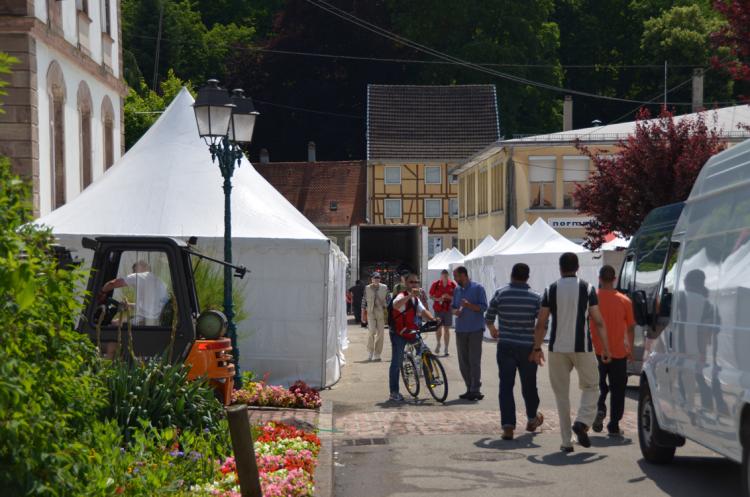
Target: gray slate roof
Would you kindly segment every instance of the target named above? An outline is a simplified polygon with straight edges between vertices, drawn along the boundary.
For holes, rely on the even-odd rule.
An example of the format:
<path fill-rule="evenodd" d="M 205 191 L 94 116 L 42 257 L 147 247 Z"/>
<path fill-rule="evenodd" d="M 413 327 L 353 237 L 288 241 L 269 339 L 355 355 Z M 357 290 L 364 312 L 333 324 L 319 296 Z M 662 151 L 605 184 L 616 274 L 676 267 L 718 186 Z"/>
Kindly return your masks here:
<path fill-rule="evenodd" d="M 499 123 L 495 85 L 420 86 L 404 85 L 368 85 L 367 108 L 367 159 L 464 160 L 499 139 Z"/>

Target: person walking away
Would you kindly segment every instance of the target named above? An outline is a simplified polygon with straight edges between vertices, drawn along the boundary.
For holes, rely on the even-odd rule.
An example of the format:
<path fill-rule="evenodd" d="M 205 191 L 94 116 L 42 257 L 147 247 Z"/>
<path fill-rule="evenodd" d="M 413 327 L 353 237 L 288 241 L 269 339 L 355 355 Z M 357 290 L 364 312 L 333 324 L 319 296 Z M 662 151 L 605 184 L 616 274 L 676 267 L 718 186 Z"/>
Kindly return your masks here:
<path fill-rule="evenodd" d="M 354 315 L 355 323 L 360 324 L 362 315 L 362 301 L 364 294 L 364 286 L 361 280 L 356 280 L 355 285 L 351 287 L 348 291 L 351 297 L 351 304 L 352 314 Z"/>
<path fill-rule="evenodd" d="M 388 287 L 380 282 L 381 276 L 377 271 L 371 274 L 371 284 L 365 288 L 364 297 L 366 304 L 364 319 L 368 324 L 368 335 L 367 348 L 369 361 L 380 361 L 383 347 L 386 306 Z"/>
<path fill-rule="evenodd" d="M 497 350 L 497 359 L 499 375 L 499 401 L 502 431 L 502 439 L 512 441 L 516 424 L 516 411 L 514 393 L 516 371 L 520 377 L 527 418 L 526 431 L 533 432 L 543 423 L 544 417 L 538 410 L 540 402 L 537 387 L 537 364 L 530 359 L 534 346 L 534 334 L 535 324 L 540 308 L 541 295 L 531 290 L 527 283 L 530 273 L 529 265 L 518 263 L 513 266 L 508 285 L 496 291 L 490 302 L 485 316 L 485 320 L 492 336 L 498 339 Z M 498 327 L 494 326 L 497 319 Z"/>
<path fill-rule="evenodd" d="M 433 315 L 429 312 L 419 298 L 421 292 L 419 276 L 415 274 L 410 274 L 405 277 L 408 289 L 394 296 L 392 305 L 393 309 L 392 320 L 395 328 L 389 330 L 392 351 L 389 372 L 389 385 L 390 395 L 389 400 L 399 402 L 405 400 L 399 391 L 399 375 L 405 347 L 408 342 L 413 341 L 416 337 L 415 331 L 419 329 L 422 318 L 429 320 L 434 319 Z"/>
<path fill-rule="evenodd" d="M 548 318 L 552 315 L 552 324 L 549 345 L 549 375 L 552 389 L 556 399 L 562 440 L 561 451 L 573 452 L 571 428 L 579 442 L 583 447 L 591 447 L 588 431 L 596 415 L 599 377 L 597 363 L 592 347 L 588 319 L 589 314 L 596 324 L 602 346 L 602 363 L 609 363 L 610 357 L 607 329 L 598 306 L 597 293 L 591 284 L 577 277 L 579 263 L 576 254 L 568 252 L 561 255 L 559 262 L 561 278 L 545 289 L 535 330 L 534 345 L 530 358 L 540 365 L 544 365 L 544 354 L 541 347 L 546 334 Z M 571 427 L 569 389 L 570 385 L 570 371 L 575 368 L 579 378 L 579 387 L 582 391 L 576 420 Z"/>
<path fill-rule="evenodd" d="M 451 306 L 455 318 L 456 345 L 460 371 L 466 385 L 467 391 L 458 397 L 462 399 L 476 401 L 483 399 L 484 395 L 480 392 L 481 384 L 481 360 L 482 344 L 485 324 L 484 313 L 487 309 L 487 302 L 485 289 L 481 285 L 470 280 L 467 269 L 463 266 L 458 266 L 453 273 L 457 286 L 455 290 Z"/>
<path fill-rule="evenodd" d="M 632 353 L 634 342 L 634 331 L 635 323 L 631 299 L 615 290 L 616 272 L 612 266 L 606 265 L 600 269 L 599 276 L 600 287 L 597 292 L 600 310 L 606 326 L 611 359 L 609 363 L 602 362 L 603 346 L 599 339 L 595 322 L 591 319 L 592 340 L 598 363 L 599 375 L 599 389 L 598 410 L 591 429 L 596 432 L 603 432 L 603 422 L 607 414 L 606 401 L 607 395 L 611 393 L 609 419 L 607 430 L 610 437 L 622 437 L 623 433 L 618 425 L 623 416 L 627 381 L 627 362 L 633 360 Z"/>
<path fill-rule="evenodd" d="M 433 309 L 436 317 L 440 319 L 442 323 L 438 328 L 436 333 L 437 343 L 435 354 L 439 354 L 441 349 L 441 338 L 443 339 L 444 347 L 443 351 L 445 356 L 449 355 L 450 331 L 453 322 L 451 308 L 452 299 L 457 284 L 449 278 L 449 272 L 445 269 L 441 271 L 440 278 L 431 284 L 429 293 L 433 300 Z"/>

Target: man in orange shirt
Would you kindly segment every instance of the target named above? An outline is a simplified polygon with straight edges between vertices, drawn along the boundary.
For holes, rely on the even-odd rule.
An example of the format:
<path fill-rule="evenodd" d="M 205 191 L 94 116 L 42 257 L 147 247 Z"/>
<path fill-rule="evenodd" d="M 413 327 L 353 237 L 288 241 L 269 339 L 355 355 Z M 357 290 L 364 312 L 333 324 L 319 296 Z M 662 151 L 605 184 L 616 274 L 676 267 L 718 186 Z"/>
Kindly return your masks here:
<path fill-rule="evenodd" d="M 598 362 L 600 381 L 600 396 L 598 402 L 598 411 L 591 428 L 596 432 L 601 432 L 607 411 L 606 406 L 606 395 L 611 392 L 609 421 L 607 428 L 609 436 L 620 437 L 624 434 L 620 429 L 619 422 L 623 417 L 627 379 L 627 362 L 632 360 L 635 322 L 631 300 L 614 288 L 616 278 L 615 269 L 609 265 L 604 265 L 601 269 L 599 275 L 600 287 L 597 292 L 599 307 L 606 326 L 611 361 L 605 364 L 601 359 L 602 345 L 596 332 L 596 324 L 591 320 L 591 335 Z"/>

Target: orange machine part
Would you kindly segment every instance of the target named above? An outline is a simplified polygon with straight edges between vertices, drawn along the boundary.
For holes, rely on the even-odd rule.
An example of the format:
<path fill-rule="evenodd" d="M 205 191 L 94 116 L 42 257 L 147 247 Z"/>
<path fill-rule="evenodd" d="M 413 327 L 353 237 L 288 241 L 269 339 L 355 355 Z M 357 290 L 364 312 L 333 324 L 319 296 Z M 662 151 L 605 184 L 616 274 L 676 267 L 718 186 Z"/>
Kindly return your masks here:
<path fill-rule="evenodd" d="M 196 340 L 192 346 L 185 362 L 190 368 L 188 379 L 193 380 L 203 376 L 207 378 L 209 383 L 220 394 L 225 406 L 229 405 L 234 384 L 235 367 L 232 363 L 232 347 L 230 338 L 222 338 L 214 340 Z"/>

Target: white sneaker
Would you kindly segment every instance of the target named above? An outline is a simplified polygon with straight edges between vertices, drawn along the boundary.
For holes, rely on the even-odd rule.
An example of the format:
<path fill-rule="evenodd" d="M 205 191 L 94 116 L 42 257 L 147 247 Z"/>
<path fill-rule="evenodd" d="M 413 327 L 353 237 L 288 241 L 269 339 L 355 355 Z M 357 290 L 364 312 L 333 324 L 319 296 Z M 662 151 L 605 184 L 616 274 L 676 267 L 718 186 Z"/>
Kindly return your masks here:
<path fill-rule="evenodd" d="M 381 361 L 381 356 L 376 354 L 374 354 L 371 359 L 373 361 Z"/>
<path fill-rule="evenodd" d="M 372 361 L 374 356 L 373 353 L 369 353 L 368 356 L 367 361 Z"/>

